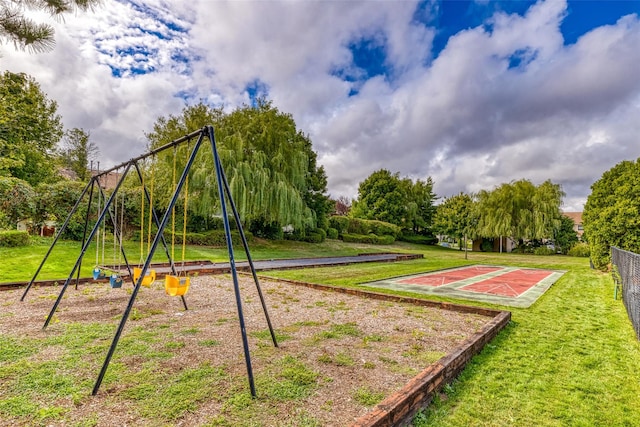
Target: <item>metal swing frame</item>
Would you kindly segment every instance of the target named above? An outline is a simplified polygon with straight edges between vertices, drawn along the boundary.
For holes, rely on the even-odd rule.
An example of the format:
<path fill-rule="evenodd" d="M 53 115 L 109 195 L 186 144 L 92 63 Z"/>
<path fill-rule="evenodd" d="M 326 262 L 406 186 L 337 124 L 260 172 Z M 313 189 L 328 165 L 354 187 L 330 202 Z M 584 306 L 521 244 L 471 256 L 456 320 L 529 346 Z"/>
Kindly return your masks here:
<path fill-rule="evenodd" d="M 174 261 L 169 252 L 164 234 L 171 212 L 177 201 L 185 181 L 205 138 L 210 141 L 213 157 L 226 240 L 242 339 L 246 368 L 251 395 L 255 397 L 256 393 L 239 285 L 227 208 L 228 203 L 237 226 L 274 346 L 278 347 L 276 338 L 242 225 L 239 214 L 232 197 L 228 182 L 221 163 L 216 144 L 213 126 L 206 126 L 201 129 L 98 174 L 93 177 L 84 189 L 56 236 L 45 256 L 21 297 L 20 302 L 24 300 L 50 254 L 86 195 L 88 191 L 90 208 L 96 183 L 102 196 L 106 196 L 99 184 L 99 178 L 111 172 L 125 168 L 123 173 L 100 213 L 95 225 L 88 235 L 89 208 L 86 214 L 81 251 L 52 308 L 43 326 L 43 330 L 48 326 L 76 272 L 76 290 L 78 284 L 82 260 L 100 225 L 108 214 L 118 239 L 122 240 L 122 230 L 118 230 L 117 221 L 111 210 L 113 201 L 131 168 L 135 169 L 142 184 L 146 199 L 150 206 L 151 214 L 158 230 L 154 238 L 144 263 L 140 277 L 134 284 L 133 290 L 91 394 L 96 396 L 134 304 L 146 273 L 149 269 L 154 254 L 161 241 L 173 272 L 177 276 Z M 147 189 L 138 162 L 182 143 L 190 141 L 196 137 L 197 140 L 171 198 L 163 217 L 159 220 L 151 203 L 151 198 Z M 132 279 L 133 275 L 123 247 L 120 245 L 122 254 Z M 187 309 L 185 298 L 181 296 L 185 309 Z"/>

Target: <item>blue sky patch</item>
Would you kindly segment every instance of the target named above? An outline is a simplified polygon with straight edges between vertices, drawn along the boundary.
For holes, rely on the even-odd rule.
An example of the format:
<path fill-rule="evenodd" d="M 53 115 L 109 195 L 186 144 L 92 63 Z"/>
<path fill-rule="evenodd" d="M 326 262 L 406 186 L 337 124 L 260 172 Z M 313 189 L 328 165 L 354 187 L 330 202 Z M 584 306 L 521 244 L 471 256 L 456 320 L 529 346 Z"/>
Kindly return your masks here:
<path fill-rule="evenodd" d="M 330 74 L 346 82 L 351 83 L 349 97 L 357 95 L 365 82 L 374 77 L 382 75 L 389 79 L 393 69 L 387 61 L 386 39 L 382 33 L 378 33 L 372 37 L 364 37 L 351 42 L 347 46 L 352 55 L 352 62 L 347 66 L 335 68 Z"/>
<path fill-rule="evenodd" d="M 246 86 L 245 90 L 249 97 L 251 106 L 257 106 L 257 100 L 261 98 L 267 98 L 269 91 L 268 86 L 263 82 L 257 79 L 250 83 Z"/>
<path fill-rule="evenodd" d="M 582 1 L 570 0 L 568 3 L 568 14 L 561 25 L 561 29 L 564 39 L 565 45 L 575 43 L 580 36 L 588 32 L 595 27 L 615 24 L 622 16 L 634 13 L 640 15 L 640 0 L 618 0 L 596 1 Z"/>
<path fill-rule="evenodd" d="M 528 47 L 526 48 L 517 50 L 508 58 L 509 62 L 508 68 L 511 69 L 517 68 L 520 69 L 524 69 L 530 63 L 535 60 L 538 54 L 538 51 Z"/>
<path fill-rule="evenodd" d="M 388 75 L 390 70 L 386 62 L 387 55 L 384 37 L 380 36 L 377 37 L 360 39 L 354 42 L 350 43 L 348 47 L 352 54 L 354 65 L 365 72 L 365 80 L 380 75 Z"/>
<path fill-rule="evenodd" d="M 537 1 L 523 0 L 476 1 L 470 0 L 442 0 L 433 4 L 427 0 L 419 2 L 413 17 L 414 21 L 436 29 L 432 50 L 433 56 L 437 57 L 446 46 L 450 37 L 464 30 L 481 26 L 488 32 L 492 32 L 492 26 L 486 21 L 496 13 L 516 14 L 523 16 Z M 635 13 L 640 15 L 640 0 L 568 0 L 568 6 L 567 15 L 562 22 L 560 29 L 563 35 L 565 45 L 576 43 L 578 38 L 596 27 L 613 24 L 623 15 Z"/>

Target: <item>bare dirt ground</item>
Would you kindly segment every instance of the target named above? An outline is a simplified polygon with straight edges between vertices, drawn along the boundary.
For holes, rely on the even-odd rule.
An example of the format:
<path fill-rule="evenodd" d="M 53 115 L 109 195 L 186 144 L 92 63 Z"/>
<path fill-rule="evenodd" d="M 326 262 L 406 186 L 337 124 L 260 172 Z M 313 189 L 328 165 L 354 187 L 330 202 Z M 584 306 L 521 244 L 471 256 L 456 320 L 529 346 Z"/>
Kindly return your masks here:
<path fill-rule="evenodd" d="M 243 406 L 237 404 L 237 397 L 249 393 L 239 322 L 231 278 L 227 275 L 194 278 L 186 297 L 190 309 L 185 312 L 179 299 L 166 296 L 160 282 L 141 289 L 113 360 L 117 367 L 109 370 L 98 396 L 91 396 L 91 389 L 131 292 L 130 284 L 113 290 L 104 285 L 83 286 L 77 291 L 70 286 L 52 323 L 44 332 L 42 326 L 60 287 L 32 288 L 25 302 L 19 302 L 23 289 L 1 292 L 0 334 L 20 340 L 43 340 L 65 333 L 65 324 L 110 324 L 109 330 L 95 339 L 98 350 L 87 347 L 86 365 L 78 369 L 89 377 L 81 379 L 86 391 L 80 398 L 60 396 L 53 401 L 47 395 L 36 398 L 43 407 L 63 407 L 62 415 L 36 424 L 56 426 L 63 425 L 129 426 L 152 425 L 199 426 L 203 425 L 322 426 L 346 426 L 369 411 L 376 405 L 361 395 L 375 395 L 378 402 L 398 389 L 429 364 L 446 354 L 489 321 L 487 317 L 407 304 L 374 300 L 273 281 L 260 281 L 271 320 L 280 338 L 279 348 L 273 347 L 255 285 L 249 277 L 241 276 L 241 295 L 258 397 Z M 131 393 L 145 368 L 153 375 L 171 376 L 199 366 L 219 368 L 225 373 L 223 381 L 203 383 L 210 388 L 198 398 L 195 405 L 176 415 L 150 410 L 145 399 Z M 274 398 L 265 391 L 271 383 L 280 378 L 274 370 L 282 360 L 294 360 L 316 375 L 308 393 L 291 399 Z M 28 357 L 28 361 L 61 360 L 70 351 L 62 345 L 47 345 Z M 148 331 L 152 337 L 137 353 L 129 341 L 126 351 L 121 349 L 124 339 Z M 34 417 L 8 417 L 0 415 L 0 426 L 32 425 Z M 9 396 L 10 377 L 0 376 L 0 403 Z M 11 362 L 0 360 L 0 369 Z M 161 352 L 164 356 L 154 359 Z"/>

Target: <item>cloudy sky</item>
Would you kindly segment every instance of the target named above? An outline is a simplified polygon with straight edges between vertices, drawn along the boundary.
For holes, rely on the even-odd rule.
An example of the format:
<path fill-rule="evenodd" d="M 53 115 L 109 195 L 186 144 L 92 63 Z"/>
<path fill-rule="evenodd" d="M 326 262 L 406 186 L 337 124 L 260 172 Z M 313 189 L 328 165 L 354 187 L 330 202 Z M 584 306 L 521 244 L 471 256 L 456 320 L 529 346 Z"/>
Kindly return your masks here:
<path fill-rule="evenodd" d="M 66 128 L 80 127 L 88 131 L 101 150 L 101 165 L 110 166 L 145 152 L 145 135 L 158 117 L 179 114 L 183 106 L 201 101 L 231 109 L 265 95 L 282 111 L 292 114 L 299 128 L 310 136 L 328 177 L 331 196 L 357 197 L 357 184 L 380 167 L 416 179 L 432 176 L 438 196 L 491 188 L 504 182 L 526 178 L 537 184 L 547 179 L 564 186 L 566 211 L 581 210 L 593 182 L 618 162 L 640 158 L 640 1 L 549 0 L 545 1 L 413 1 L 409 0 L 331 1 L 106 0 L 92 13 L 70 15 L 56 23 L 56 49 L 46 55 L 17 52 L 8 44 L 0 45 L 0 69 L 31 74 L 50 98 L 56 100 Z M 48 16 L 34 18 L 51 22 Z"/>

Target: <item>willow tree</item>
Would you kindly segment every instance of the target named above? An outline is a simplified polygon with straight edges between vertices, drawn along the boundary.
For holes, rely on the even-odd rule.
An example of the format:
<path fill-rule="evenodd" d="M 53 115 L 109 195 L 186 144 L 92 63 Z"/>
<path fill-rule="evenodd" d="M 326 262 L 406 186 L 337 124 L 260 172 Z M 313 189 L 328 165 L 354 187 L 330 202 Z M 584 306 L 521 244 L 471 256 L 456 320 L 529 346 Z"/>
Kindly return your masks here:
<path fill-rule="evenodd" d="M 185 108 L 181 115 L 158 119 L 152 132 L 147 135 L 153 149 L 194 130 L 210 124 L 214 126 L 217 146 L 235 203 L 243 220 L 254 226 L 280 229 L 285 225 L 290 225 L 297 229 L 309 229 L 315 227 L 319 219 L 328 213 L 328 199 L 326 195 L 326 177 L 322 168 L 317 167 L 309 138 L 297 129 L 291 116 L 281 112 L 269 102 L 259 101 L 256 106 L 245 106 L 228 114 L 201 104 Z M 190 175 L 189 186 L 190 197 L 189 206 L 192 211 L 200 215 L 208 215 L 219 210 L 216 178 L 213 172 L 213 158 L 210 150 L 202 149 Z M 166 196 L 171 188 L 173 179 L 173 154 L 170 149 L 155 165 L 159 172 L 158 190 Z M 177 170 L 183 170 L 187 147 L 183 143 L 177 154 Z"/>
<path fill-rule="evenodd" d="M 561 216 L 560 208 L 564 194 L 560 186 L 548 180 L 538 186 L 536 186 L 526 179 L 503 184 L 491 191 L 484 190 L 478 193 L 478 202 L 477 206 L 478 224 L 477 233 L 483 237 L 494 237 L 505 236 L 521 242 L 528 240 L 548 238 L 553 237 L 555 230 L 559 229 Z"/>

